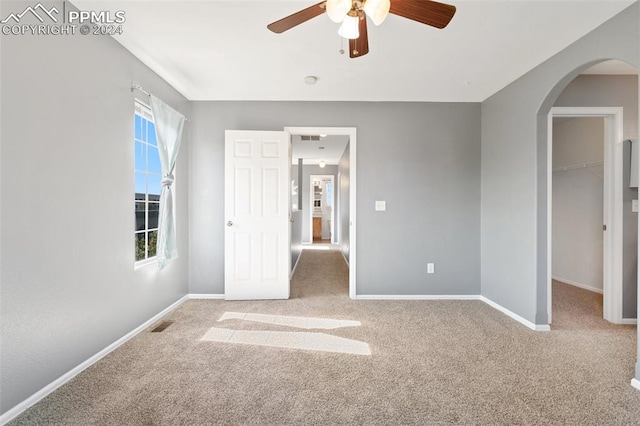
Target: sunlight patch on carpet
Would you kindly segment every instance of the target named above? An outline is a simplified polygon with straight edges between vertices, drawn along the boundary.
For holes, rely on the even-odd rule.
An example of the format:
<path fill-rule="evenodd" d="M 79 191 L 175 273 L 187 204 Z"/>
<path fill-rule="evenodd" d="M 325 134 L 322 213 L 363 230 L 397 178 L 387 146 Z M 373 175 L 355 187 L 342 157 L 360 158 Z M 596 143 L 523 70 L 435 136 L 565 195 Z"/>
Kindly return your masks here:
<path fill-rule="evenodd" d="M 354 327 L 361 326 L 360 321 L 343 320 L 319 318 L 314 318 L 291 316 L 273 315 L 249 313 L 231 312 L 225 312 L 218 321 L 222 321 L 234 319 L 255 322 L 307 329 L 334 329 L 346 327 Z"/>
<path fill-rule="evenodd" d="M 323 333 L 301 332 L 257 331 L 224 329 L 213 327 L 200 339 L 204 341 L 273 347 L 313 351 L 317 351 L 358 355 L 372 355 L 368 343 L 330 335 Z"/>

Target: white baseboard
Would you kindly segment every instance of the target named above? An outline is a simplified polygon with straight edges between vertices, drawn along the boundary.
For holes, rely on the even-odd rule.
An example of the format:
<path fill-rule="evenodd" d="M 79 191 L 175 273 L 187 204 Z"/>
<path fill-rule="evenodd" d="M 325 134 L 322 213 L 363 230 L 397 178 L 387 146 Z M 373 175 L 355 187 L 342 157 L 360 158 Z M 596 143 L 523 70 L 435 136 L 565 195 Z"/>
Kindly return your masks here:
<path fill-rule="evenodd" d="M 185 296 L 180 299 L 136 328 L 102 350 L 80 364 L 43 388 L 9 410 L 0 416 L 0 425 L 4 425 L 60 387 L 76 376 L 84 370 L 94 364 L 102 358 L 122 345 L 132 338 L 152 325 L 164 316 L 185 302 L 189 297 Z"/>
<path fill-rule="evenodd" d="M 552 277 L 553 280 L 559 281 L 563 283 L 583 289 L 597 293 L 603 294 L 603 290 L 583 284 L 579 283 L 566 279 L 558 277 Z M 637 325 L 637 319 L 633 318 L 623 318 L 620 322 L 620 324 L 629 325 Z"/>
<path fill-rule="evenodd" d="M 556 277 L 552 277 L 552 280 L 560 281 L 561 282 L 567 284 L 583 289 L 601 294 L 603 294 L 603 289 L 598 288 L 570 280 L 564 278 Z"/>
<path fill-rule="evenodd" d="M 481 296 L 477 295 L 356 295 L 355 300 L 480 300 Z"/>
<path fill-rule="evenodd" d="M 634 378 L 634 379 L 631 380 L 631 386 L 639 390 L 640 390 L 640 380 L 638 380 Z"/>
<path fill-rule="evenodd" d="M 480 300 L 481 300 L 489 305 L 494 308 L 531 329 L 535 331 L 550 331 L 550 325 L 537 325 L 533 323 L 518 315 L 504 307 L 489 299 L 483 296 L 480 296 Z"/>
<path fill-rule="evenodd" d="M 192 299 L 213 299 L 217 300 L 224 299 L 224 294 L 188 294 L 183 297 L 130 332 L 85 361 L 25 400 L 12 408 L 0 416 L 0 425 L 4 425 L 38 402 L 90 366 L 153 324 L 186 301 Z M 482 301 L 531 329 L 537 331 L 549 331 L 550 327 L 546 325 L 536 325 L 485 297 L 480 295 L 356 295 L 355 300 L 477 300 Z M 638 320 L 632 319 L 623 319 L 624 324 L 635 324 Z M 632 385 L 640 390 L 640 382 L 633 378 Z"/>
<path fill-rule="evenodd" d="M 290 274 L 290 280 L 291 280 L 299 263 L 302 256 L 302 249 L 301 251 L 292 270 Z"/>
<path fill-rule="evenodd" d="M 223 294 L 189 294 L 185 297 L 188 297 L 188 299 L 213 299 L 217 300 L 221 299 L 225 299 L 225 295 Z"/>
<path fill-rule="evenodd" d="M 535 331 L 550 331 L 550 325 L 537 325 L 529 321 L 489 299 L 480 295 L 356 295 L 355 299 L 358 300 L 477 300 L 481 301 Z"/>
<path fill-rule="evenodd" d="M 343 250 L 341 249 L 339 250 L 342 255 L 343 258 L 347 266 L 349 266 L 349 261 L 345 255 Z"/>

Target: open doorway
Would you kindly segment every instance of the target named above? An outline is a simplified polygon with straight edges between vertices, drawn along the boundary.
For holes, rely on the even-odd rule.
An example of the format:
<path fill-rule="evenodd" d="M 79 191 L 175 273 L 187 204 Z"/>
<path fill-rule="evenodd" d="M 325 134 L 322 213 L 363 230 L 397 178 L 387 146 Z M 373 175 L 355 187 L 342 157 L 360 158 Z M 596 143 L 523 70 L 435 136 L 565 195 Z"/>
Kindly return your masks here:
<path fill-rule="evenodd" d="M 580 287 L 603 292 L 603 319 L 617 323 L 622 321 L 622 156 L 620 144 L 622 140 L 622 108 L 604 107 L 554 107 L 549 114 L 548 203 L 550 219 L 548 229 L 549 254 L 548 269 L 548 301 L 549 323 L 552 324 L 553 280 Z M 602 178 L 602 192 L 598 189 Z M 602 215 L 597 211 L 601 207 Z"/>
<path fill-rule="evenodd" d="M 291 229 L 291 274 L 293 278 L 302 255 L 303 250 L 323 246 L 342 257 L 348 268 L 348 293 L 350 298 L 355 298 L 356 292 L 355 244 L 356 240 L 356 202 L 356 128 L 330 128 L 288 127 L 284 130 L 289 133 L 291 140 L 291 180 L 292 194 Z M 316 223 L 316 241 L 324 244 L 314 246 L 314 219 Z"/>
<path fill-rule="evenodd" d="M 552 305 L 556 315 L 553 327 L 574 328 L 585 326 L 592 328 L 603 321 L 603 303 L 604 223 L 605 127 L 606 121 L 604 117 L 564 117 L 553 118 L 552 180 Z"/>
<path fill-rule="evenodd" d="M 603 234 L 603 302 L 603 316 L 606 321 L 616 324 L 636 324 L 637 300 L 638 218 L 632 207 L 637 197 L 637 189 L 630 184 L 631 146 L 638 136 L 638 69 L 622 61 L 607 60 L 585 64 L 559 81 L 542 104 L 538 112 L 538 158 L 540 167 L 538 177 L 538 252 L 543 255 L 537 258 L 537 324 L 552 323 L 553 296 L 552 263 L 552 232 L 553 134 L 553 118 L 602 117 L 605 121 L 603 219 L 600 230 Z"/>
<path fill-rule="evenodd" d="M 335 229 L 337 206 L 335 195 L 335 175 L 310 175 L 309 198 L 309 211 L 312 213 L 309 215 L 311 222 L 309 228 L 310 234 L 309 241 L 314 244 L 338 244 L 337 235 Z"/>

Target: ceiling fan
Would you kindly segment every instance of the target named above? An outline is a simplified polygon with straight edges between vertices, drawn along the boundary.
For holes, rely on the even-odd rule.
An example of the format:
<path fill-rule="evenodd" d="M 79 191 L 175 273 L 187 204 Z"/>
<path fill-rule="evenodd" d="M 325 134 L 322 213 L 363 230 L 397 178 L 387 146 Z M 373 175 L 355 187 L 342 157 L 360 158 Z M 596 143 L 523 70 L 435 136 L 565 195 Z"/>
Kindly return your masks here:
<path fill-rule="evenodd" d="M 338 32 L 343 38 L 349 39 L 349 54 L 352 59 L 368 54 L 369 50 L 367 32 L 367 15 L 376 26 L 381 24 L 389 13 L 404 17 L 439 29 L 446 27 L 456 12 L 455 6 L 428 0 L 326 0 L 302 10 L 268 25 L 267 28 L 275 33 L 281 33 L 322 14 L 326 11 L 330 19 L 337 23 L 342 23 Z"/>

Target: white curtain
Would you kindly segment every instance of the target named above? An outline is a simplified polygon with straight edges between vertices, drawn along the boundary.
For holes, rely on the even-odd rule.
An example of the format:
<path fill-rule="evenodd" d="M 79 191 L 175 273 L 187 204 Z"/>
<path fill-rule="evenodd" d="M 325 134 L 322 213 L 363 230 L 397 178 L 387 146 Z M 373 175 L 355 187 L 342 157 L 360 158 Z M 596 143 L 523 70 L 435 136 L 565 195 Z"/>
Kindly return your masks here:
<path fill-rule="evenodd" d="M 172 186 L 174 182 L 174 169 L 181 142 L 185 117 L 151 94 L 150 102 L 155 124 L 162 175 L 157 245 L 157 257 L 159 269 L 163 269 L 174 259 L 178 258 L 174 217 Z"/>

